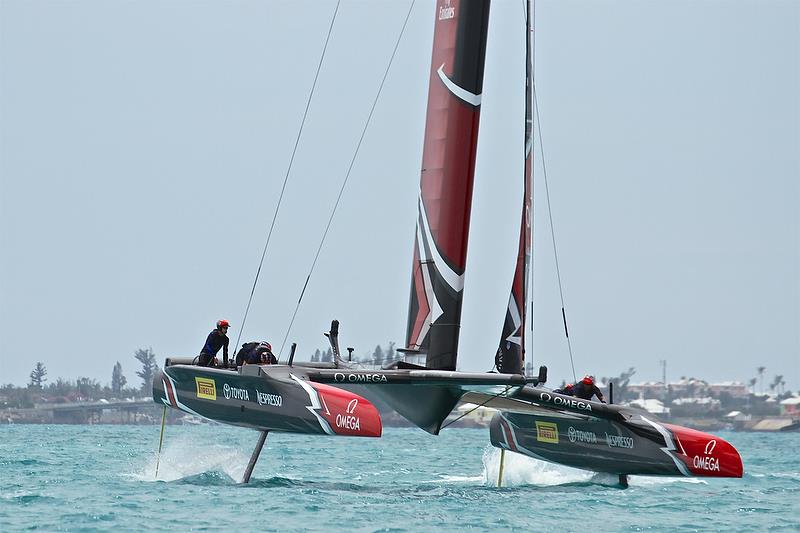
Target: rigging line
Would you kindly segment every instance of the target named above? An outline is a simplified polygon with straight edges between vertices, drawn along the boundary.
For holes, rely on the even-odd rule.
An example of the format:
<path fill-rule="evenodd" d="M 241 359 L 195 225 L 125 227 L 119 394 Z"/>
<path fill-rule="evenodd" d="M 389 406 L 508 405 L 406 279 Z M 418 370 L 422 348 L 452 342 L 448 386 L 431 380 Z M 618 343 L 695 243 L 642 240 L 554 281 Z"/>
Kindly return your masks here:
<path fill-rule="evenodd" d="M 538 100 L 534 83 L 533 90 L 534 110 L 535 110 L 537 130 L 539 135 L 539 141 L 540 155 L 542 163 L 542 172 L 546 195 L 547 207 L 553 245 L 553 250 L 561 304 L 562 317 L 564 324 L 565 332 L 574 381 L 577 381 L 572 348 L 570 339 L 568 333 L 562 283 L 558 258 L 550 198 L 549 187 L 546 170 L 540 121 Z"/>
<path fill-rule="evenodd" d="M 485 401 L 459 416 L 453 420 L 442 426 L 441 426 L 440 430 L 445 428 L 461 419 L 462 418 L 470 414 L 479 408 L 485 406 L 489 402 L 494 399 L 505 395 L 512 387 L 507 385 L 504 391 L 493 395 Z"/>
<path fill-rule="evenodd" d="M 400 42 L 405 30 L 416 0 L 412 0 L 411 4 L 396 42 L 376 95 L 366 121 L 352 158 L 341 186 L 335 203 L 329 218 L 321 240 L 299 297 L 289 325 L 280 347 L 278 358 L 281 355 L 287 339 L 289 335 L 299 309 L 302 300 L 325 241 L 352 170 L 361 146 L 375 109 L 397 51 Z"/>
<path fill-rule="evenodd" d="M 293 164 L 294 160 L 315 89 L 328 45 L 341 0 L 338 0 L 328 31 L 323 49 L 307 101 L 301 122 L 300 128 L 297 135 L 284 179 L 279 197 L 270 226 L 268 234 L 262 253 L 257 271 L 253 283 L 244 315 L 234 347 L 234 351 L 239 345 L 249 311 L 257 284 L 276 221 Z"/>

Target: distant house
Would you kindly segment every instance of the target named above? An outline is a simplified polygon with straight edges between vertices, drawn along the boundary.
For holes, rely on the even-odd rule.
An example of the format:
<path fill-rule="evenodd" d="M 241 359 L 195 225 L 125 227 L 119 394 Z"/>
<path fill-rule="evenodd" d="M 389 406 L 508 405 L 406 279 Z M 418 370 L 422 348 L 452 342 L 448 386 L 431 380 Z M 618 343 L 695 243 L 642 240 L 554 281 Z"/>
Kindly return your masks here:
<path fill-rule="evenodd" d="M 787 416 L 796 417 L 800 418 L 800 396 L 794 396 L 781 401 L 780 404 L 781 414 Z"/>
<path fill-rule="evenodd" d="M 715 383 L 710 384 L 704 380 L 693 378 L 684 378 L 678 381 L 669 382 L 665 388 L 663 382 L 650 381 L 628 385 L 627 389 L 630 394 L 637 395 L 641 398 L 653 398 L 666 399 L 668 391 L 671 397 L 684 398 L 702 396 L 720 397 L 721 395 L 726 394 L 733 398 L 747 398 L 749 393 L 744 383 L 734 381 Z"/>
<path fill-rule="evenodd" d="M 488 426 L 497 410 L 495 409 L 483 406 L 479 406 L 471 403 L 463 403 L 456 408 L 456 410 L 459 414 L 459 419 L 463 419 L 465 422 L 480 426 Z"/>
<path fill-rule="evenodd" d="M 734 410 L 725 415 L 725 419 L 730 421 L 739 422 L 744 422 L 750 420 L 751 416 L 740 411 Z"/>
<path fill-rule="evenodd" d="M 630 384 L 626 387 L 629 394 L 636 395 L 640 398 L 665 398 L 666 390 L 663 382 L 647 381 L 649 382 L 645 382 L 634 384 Z"/>
<path fill-rule="evenodd" d="M 691 397 L 689 398 L 680 398 L 673 400 L 672 404 L 676 406 L 684 405 L 702 406 L 710 410 L 715 410 L 720 408 L 720 401 L 714 398 L 708 397 Z"/>
<path fill-rule="evenodd" d="M 629 402 L 630 406 L 639 407 L 651 413 L 665 417 L 669 417 L 670 413 L 670 408 L 664 406 L 664 405 L 659 399 L 640 399 Z"/>
<path fill-rule="evenodd" d="M 733 381 L 727 382 L 713 383 L 708 386 L 708 390 L 712 395 L 717 396 L 723 393 L 726 393 L 735 398 L 747 398 L 749 392 L 745 383 Z"/>

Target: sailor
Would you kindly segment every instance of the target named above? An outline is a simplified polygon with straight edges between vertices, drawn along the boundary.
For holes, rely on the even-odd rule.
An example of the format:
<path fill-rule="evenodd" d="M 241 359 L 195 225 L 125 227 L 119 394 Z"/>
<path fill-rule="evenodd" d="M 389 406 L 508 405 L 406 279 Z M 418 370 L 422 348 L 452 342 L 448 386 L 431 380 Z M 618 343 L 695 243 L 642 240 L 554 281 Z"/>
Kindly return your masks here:
<path fill-rule="evenodd" d="M 199 356 L 199 366 L 206 366 L 218 366 L 217 354 L 221 347 L 223 350 L 223 365 L 226 369 L 228 365 L 228 350 L 229 340 L 227 333 L 229 326 L 229 322 L 223 319 L 216 322 L 216 329 L 210 332 Z"/>
<path fill-rule="evenodd" d="M 595 377 L 587 374 L 583 379 L 574 385 L 573 390 L 573 396 L 586 400 L 590 400 L 596 395 L 600 402 L 605 403 L 603 395 L 599 388 L 595 384 Z"/>
<path fill-rule="evenodd" d="M 262 351 L 260 351 L 262 364 L 277 364 L 277 359 L 274 355 L 271 349 L 271 344 L 267 342 L 262 342 L 260 346 Z"/>
<path fill-rule="evenodd" d="M 241 349 L 236 353 L 236 363 L 238 367 L 244 364 L 276 364 L 277 361 L 271 350 L 271 344 L 265 341 L 259 342 L 251 342 L 243 344 Z"/>
<path fill-rule="evenodd" d="M 554 389 L 553 393 L 554 392 L 560 394 L 571 396 L 574 396 L 574 385 L 570 383 L 567 384 L 560 388 Z"/>

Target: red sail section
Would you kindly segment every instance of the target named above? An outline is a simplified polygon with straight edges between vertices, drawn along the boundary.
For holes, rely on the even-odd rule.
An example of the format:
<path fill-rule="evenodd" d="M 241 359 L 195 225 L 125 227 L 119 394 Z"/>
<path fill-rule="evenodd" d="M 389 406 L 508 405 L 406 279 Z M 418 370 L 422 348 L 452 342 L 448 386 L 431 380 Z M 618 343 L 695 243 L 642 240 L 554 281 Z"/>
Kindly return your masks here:
<path fill-rule="evenodd" d="M 471 206 L 489 9 L 489 0 L 438 0 L 437 4 L 421 177 L 419 208 L 408 322 L 407 348 L 427 352 L 426 367 L 455 371 Z"/>
<path fill-rule="evenodd" d="M 526 87 L 525 110 L 525 136 L 524 193 L 517 261 L 509 300 L 499 346 L 495 358 L 495 365 L 499 373 L 524 374 L 524 366 L 526 310 L 525 301 L 527 293 L 527 284 L 531 253 L 531 215 L 533 146 L 532 109 L 532 69 L 530 7 L 528 2 L 528 16 L 526 26 Z"/>

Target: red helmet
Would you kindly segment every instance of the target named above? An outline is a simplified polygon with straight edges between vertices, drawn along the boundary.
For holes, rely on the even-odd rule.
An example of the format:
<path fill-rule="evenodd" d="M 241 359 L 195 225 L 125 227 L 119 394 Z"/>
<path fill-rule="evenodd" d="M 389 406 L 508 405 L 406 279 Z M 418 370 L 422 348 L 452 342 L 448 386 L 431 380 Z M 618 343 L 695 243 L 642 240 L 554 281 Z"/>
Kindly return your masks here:
<path fill-rule="evenodd" d="M 582 384 L 583 383 L 587 385 L 593 385 L 594 383 L 594 377 L 590 375 L 586 375 L 582 380 Z"/>
<path fill-rule="evenodd" d="M 216 324 L 216 325 L 218 329 L 231 327 L 228 321 L 223 319 L 224 320 L 218 320 Z"/>
<path fill-rule="evenodd" d="M 267 350 L 271 352 L 271 345 L 269 342 L 265 342 L 265 341 L 260 343 L 262 347 L 267 349 Z"/>

